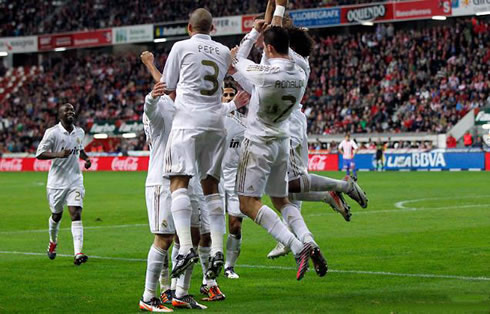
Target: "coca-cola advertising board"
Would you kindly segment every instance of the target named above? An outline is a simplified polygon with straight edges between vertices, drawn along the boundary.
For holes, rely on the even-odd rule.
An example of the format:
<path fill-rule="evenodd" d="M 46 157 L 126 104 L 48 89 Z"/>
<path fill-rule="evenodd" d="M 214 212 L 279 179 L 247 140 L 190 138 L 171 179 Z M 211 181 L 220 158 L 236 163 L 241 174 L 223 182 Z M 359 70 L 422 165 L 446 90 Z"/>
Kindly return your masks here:
<path fill-rule="evenodd" d="M 148 167 L 149 157 L 145 156 L 140 157 L 91 157 L 90 159 L 92 163 L 91 168 L 87 170 L 84 167 L 85 161 L 79 159 L 80 168 L 86 171 L 147 171 Z M 43 172 L 48 171 L 51 165 L 51 160 L 39 160 L 35 158 L 0 158 L 0 172 L 11 172 L 34 171 L 39 171 Z"/>
<path fill-rule="evenodd" d="M 336 154 L 309 154 L 308 169 L 308 171 L 337 171 L 338 169 L 338 155 Z"/>

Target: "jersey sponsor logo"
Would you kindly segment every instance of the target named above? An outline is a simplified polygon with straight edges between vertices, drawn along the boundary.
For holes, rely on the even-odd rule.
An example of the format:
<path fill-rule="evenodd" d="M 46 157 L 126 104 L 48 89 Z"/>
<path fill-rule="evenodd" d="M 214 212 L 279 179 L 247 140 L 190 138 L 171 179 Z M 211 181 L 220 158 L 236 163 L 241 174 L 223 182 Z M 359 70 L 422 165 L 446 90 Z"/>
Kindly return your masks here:
<path fill-rule="evenodd" d="M 235 148 L 235 149 L 240 147 L 240 143 L 241 145 L 240 141 L 233 139 L 232 139 L 230 143 L 229 148 Z"/>
<path fill-rule="evenodd" d="M 0 159 L 0 171 L 22 171 L 23 165 L 23 159 L 17 158 L 13 159 Z"/>
<path fill-rule="evenodd" d="M 137 171 L 138 169 L 138 158 L 134 157 L 128 157 L 124 159 L 122 159 L 115 157 L 117 158 L 114 158 L 111 164 L 111 169 L 114 171 Z"/>
<path fill-rule="evenodd" d="M 36 159 L 34 162 L 33 166 L 33 170 L 36 171 L 48 171 L 50 168 L 52 161 L 53 160 L 40 160 Z"/>
<path fill-rule="evenodd" d="M 260 72 L 271 73 L 275 73 L 279 72 L 279 67 L 274 66 L 260 65 L 258 64 L 248 65 L 246 71 L 251 72 Z"/>

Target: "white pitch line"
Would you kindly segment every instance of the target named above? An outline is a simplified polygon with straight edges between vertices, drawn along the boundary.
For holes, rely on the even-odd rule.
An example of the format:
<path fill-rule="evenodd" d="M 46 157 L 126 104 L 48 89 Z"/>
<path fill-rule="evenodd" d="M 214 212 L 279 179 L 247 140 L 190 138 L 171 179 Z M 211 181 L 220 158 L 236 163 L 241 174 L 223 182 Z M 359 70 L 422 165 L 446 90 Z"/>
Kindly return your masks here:
<path fill-rule="evenodd" d="M 372 275 L 387 276 L 405 277 L 428 278 L 453 279 L 468 281 L 490 281 L 490 277 L 482 277 L 484 276 L 477 277 L 450 275 L 426 274 L 398 273 L 391 272 L 373 271 L 351 270 L 337 270 L 329 269 L 329 273 L 339 273 Z M 238 267 L 256 269 L 264 269 L 287 270 L 296 270 L 296 267 L 280 266 L 257 265 L 241 264 L 235 266 Z M 95 259 L 110 260 L 134 262 L 146 262 L 146 259 L 134 258 L 106 257 L 89 255 L 89 259 Z M 22 255 L 33 256 L 45 256 L 47 253 L 29 252 L 7 251 L 0 251 L 0 254 Z M 73 255 L 61 254 L 56 255 L 60 257 L 68 257 L 73 258 Z"/>
<path fill-rule="evenodd" d="M 131 227 L 135 227 L 148 226 L 148 224 L 125 224 L 121 225 L 117 225 L 89 226 L 84 226 L 84 229 L 114 229 Z M 8 234 L 27 233 L 41 233 L 48 232 L 48 230 L 46 229 L 36 229 L 34 230 L 21 230 L 5 231 L 1 231 L 0 234 Z M 72 229 L 70 228 L 60 228 L 60 230 L 69 231 Z"/>

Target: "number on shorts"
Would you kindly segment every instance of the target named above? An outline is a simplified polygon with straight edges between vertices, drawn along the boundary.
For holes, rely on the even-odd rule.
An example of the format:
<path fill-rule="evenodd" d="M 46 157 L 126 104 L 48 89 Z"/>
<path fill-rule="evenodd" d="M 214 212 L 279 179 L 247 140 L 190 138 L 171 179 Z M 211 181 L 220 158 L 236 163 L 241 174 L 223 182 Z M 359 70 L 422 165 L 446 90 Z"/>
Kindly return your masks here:
<path fill-rule="evenodd" d="M 76 195 L 75 197 L 75 201 L 80 201 L 81 199 L 81 193 L 79 191 L 75 191 Z"/>
<path fill-rule="evenodd" d="M 291 105 L 278 116 L 274 121 L 275 122 L 279 121 L 296 103 L 297 99 L 292 95 L 286 95 L 281 98 L 284 101 L 291 101 Z"/>
<path fill-rule="evenodd" d="M 202 65 L 210 67 L 214 70 L 214 74 L 210 75 L 205 75 L 203 80 L 211 82 L 213 84 L 213 88 L 211 89 L 206 89 L 200 90 L 201 95 L 210 96 L 214 95 L 218 89 L 219 88 L 218 77 L 219 73 L 219 69 L 218 65 L 214 62 L 210 60 L 202 60 L 201 63 Z"/>

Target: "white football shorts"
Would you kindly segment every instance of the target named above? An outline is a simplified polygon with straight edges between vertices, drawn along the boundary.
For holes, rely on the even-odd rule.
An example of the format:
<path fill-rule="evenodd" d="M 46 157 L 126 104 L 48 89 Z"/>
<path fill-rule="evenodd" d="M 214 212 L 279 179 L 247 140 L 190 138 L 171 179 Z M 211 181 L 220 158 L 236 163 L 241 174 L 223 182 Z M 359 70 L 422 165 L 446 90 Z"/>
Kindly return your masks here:
<path fill-rule="evenodd" d="M 148 214 L 148 218 L 150 229 L 153 234 L 175 234 L 175 227 L 171 210 L 171 194 L 168 183 L 163 185 L 146 186 L 145 192 L 146 196 L 146 202 Z"/>
<path fill-rule="evenodd" d="M 272 197 L 288 197 L 288 178 L 287 174 L 289 154 L 289 139 L 279 139 L 268 141 L 255 141 L 245 138 L 241 146 L 240 157 L 236 180 L 236 188 L 237 194 L 242 196 L 261 197 L 264 193 Z"/>
<path fill-rule="evenodd" d="M 47 198 L 49 203 L 50 209 L 52 213 L 57 214 L 62 213 L 65 205 L 70 206 L 83 207 L 83 201 L 85 193 L 85 190 L 83 186 L 73 187 L 65 189 L 55 189 L 47 188 Z"/>
<path fill-rule="evenodd" d="M 188 129 L 172 129 L 170 133 L 164 159 L 164 175 L 167 177 L 179 175 L 190 176 L 197 176 L 201 180 L 205 178 L 209 175 L 214 177 L 219 180 L 220 179 L 221 165 L 225 149 L 226 131 L 207 131 Z"/>
<path fill-rule="evenodd" d="M 308 171 L 307 169 L 307 165 L 305 165 L 303 160 L 304 160 L 299 152 L 293 147 L 292 142 L 290 142 L 290 152 L 288 164 L 288 181 L 292 181 L 301 177 L 307 175 Z"/>

